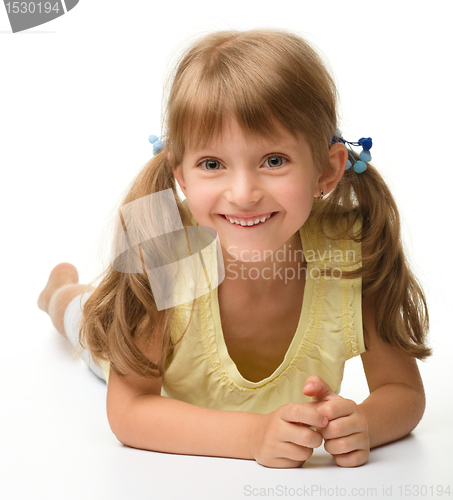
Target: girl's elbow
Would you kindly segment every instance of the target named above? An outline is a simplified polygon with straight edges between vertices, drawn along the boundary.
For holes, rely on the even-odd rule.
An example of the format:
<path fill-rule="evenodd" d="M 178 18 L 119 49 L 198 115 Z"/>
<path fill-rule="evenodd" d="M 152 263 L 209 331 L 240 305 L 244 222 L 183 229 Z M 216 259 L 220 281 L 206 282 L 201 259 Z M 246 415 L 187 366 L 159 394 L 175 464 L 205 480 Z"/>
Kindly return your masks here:
<path fill-rule="evenodd" d="M 424 390 L 422 385 L 422 387 L 416 389 L 412 388 L 413 398 L 412 410 L 413 420 L 413 424 L 411 431 L 416 428 L 416 427 L 422 419 L 426 408 L 426 399 Z"/>
<path fill-rule="evenodd" d="M 110 428 L 112 432 L 120 443 L 126 446 L 130 446 L 128 443 L 128 435 L 127 430 L 128 426 L 126 421 L 125 423 L 125 417 L 124 412 L 120 412 L 117 408 L 107 406 L 107 417 Z"/>

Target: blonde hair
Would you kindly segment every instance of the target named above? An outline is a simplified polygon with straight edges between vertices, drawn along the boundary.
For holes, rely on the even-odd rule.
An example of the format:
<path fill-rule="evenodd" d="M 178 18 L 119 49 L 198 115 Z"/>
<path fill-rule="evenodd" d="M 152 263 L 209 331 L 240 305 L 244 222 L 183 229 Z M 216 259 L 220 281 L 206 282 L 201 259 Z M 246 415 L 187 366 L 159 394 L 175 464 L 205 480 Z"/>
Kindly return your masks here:
<path fill-rule="evenodd" d="M 191 225 L 177 195 L 173 170 L 181 162 L 186 148 L 205 144 L 222 132 L 225 120 L 234 116 L 245 133 L 252 136 L 275 135 L 277 123 L 293 134 L 302 133 L 308 139 L 316 167 L 330 170 L 329 149 L 337 128 L 337 92 L 333 79 L 317 53 L 300 37 L 282 30 L 257 29 L 242 32 L 224 31 L 213 33 L 199 40 L 184 54 L 171 77 L 171 84 L 164 115 L 164 149 L 147 163 L 132 183 L 121 205 L 165 189 L 173 190 L 184 226 Z M 386 342 L 419 359 L 423 359 L 430 355 L 430 350 L 425 344 L 428 327 L 428 314 L 424 293 L 406 263 L 401 240 L 399 214 L 394 200 L 382 177 L 369 163 L 367 170 L 359 175 L 350 168 L 330 195 L 320 203 L 314 204 L 310 217 L 317 217 L 321 227 L 341 227 L 333 238 L 349 237 L 362 242 L 363 259 L 361 268 L 342 276 L 352 278 L 361 276 L 363 281 L 363 297 L 370 295 L 376 296 L 376 329 Z M 82 347 L 89 348 L 95 361 L 108 360 L 118 375 L 163 376 L 173 351 L 170 328 L 173 310 L 158 311 L 145 270 L 135 273 L 120 273 L 110 266 L 105 271 L 101 282 L 84 306 L 80 337 Z M 150 361 L 142 349 L 151 339 L 155 331 L 162 332 L 160 357 Z M 359 234 L 354 234 L 352 228 L 358 218 L 362 219 L 362 228 Z M 346 226 L 335 223 L 346 219 Z"/>

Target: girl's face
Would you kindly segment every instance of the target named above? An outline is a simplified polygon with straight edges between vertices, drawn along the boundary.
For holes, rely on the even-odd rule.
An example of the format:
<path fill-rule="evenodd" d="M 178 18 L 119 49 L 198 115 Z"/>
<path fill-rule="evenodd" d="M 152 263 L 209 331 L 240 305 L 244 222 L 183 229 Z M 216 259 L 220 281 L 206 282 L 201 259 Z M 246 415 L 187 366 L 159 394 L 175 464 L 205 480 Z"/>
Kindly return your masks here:
<path fill-rule="evenodd" d="M 217 231 L 222 248 L 240 260 L 262 260 L 286 244 L 289 250 L 300 245 L 298 231 L 310 214 L 315 194 L 320 195 L 320 173 L 315 169 L 308 141 L 300 134 L 298 139 L 282 128 L 277 128 L 275 138 L 247 138 L 236 121 L 232 119 L 226 125 L 220 138 L 212 141 L 203 149 L 186 151 L 181 164 L 175 171 L 175 176 L 187 200 L 189 208 L 197 222 L 202 226 L 209 226 Z"/>

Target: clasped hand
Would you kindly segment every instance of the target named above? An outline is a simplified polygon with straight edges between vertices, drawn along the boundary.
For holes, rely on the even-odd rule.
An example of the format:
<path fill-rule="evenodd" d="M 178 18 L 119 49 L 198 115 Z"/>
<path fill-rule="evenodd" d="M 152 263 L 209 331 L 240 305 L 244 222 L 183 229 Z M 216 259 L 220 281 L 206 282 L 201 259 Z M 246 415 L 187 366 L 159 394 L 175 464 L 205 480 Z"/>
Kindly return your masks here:
<path fill-rule="evenodd" d="M 313 375 L 308 378 L 303 389 L 304 394 L 313 398 L 311 403 L 291 403 L 283 405 L 273 412 L 261 416 L 253 432 L 251 445 L 253 458 L 263 466 L 278 468 L 290 468 L 299 467 L 313 454 L 313 449 L 319 447 L 325 439 L 324 447 L 334 458 L 337 465 L 344 467 L 353 467 L 361 465 L 367 461 L 370 450 L 367 421 L 356 403 L 337 395 L 320 377 Z"/>

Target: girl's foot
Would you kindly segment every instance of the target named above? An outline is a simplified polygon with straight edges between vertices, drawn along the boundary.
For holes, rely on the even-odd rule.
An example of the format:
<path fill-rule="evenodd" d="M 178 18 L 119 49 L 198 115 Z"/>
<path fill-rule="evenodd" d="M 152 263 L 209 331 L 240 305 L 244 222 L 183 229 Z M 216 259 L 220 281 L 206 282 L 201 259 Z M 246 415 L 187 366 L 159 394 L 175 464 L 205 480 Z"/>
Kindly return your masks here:
<path fill-rule="evenodd" d="M 66 284 L 77 284 L 79 279 L 77 269 L 71 263 L 60 263 L 51 271 L 47 285 L 41 293 L 38 299 L 38 307 L 42 310 L 48 313 L 48 309 L 50 300 L 55 291 Z"/>

